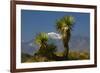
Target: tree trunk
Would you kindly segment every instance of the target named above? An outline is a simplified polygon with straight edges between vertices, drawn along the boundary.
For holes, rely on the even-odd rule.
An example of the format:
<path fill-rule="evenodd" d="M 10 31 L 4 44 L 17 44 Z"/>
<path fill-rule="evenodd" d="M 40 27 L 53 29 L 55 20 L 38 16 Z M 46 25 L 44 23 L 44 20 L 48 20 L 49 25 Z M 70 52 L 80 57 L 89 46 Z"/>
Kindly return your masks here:
<path fill-rule="evenodd" d="M 64 34 L 66 34 L 63 38 L 63 43 L 65 48 L 64 52 L 64 56 L 68 59 L 69 51 L 69 42 L 71 34 L 70 36 L 70 30 L 69 30 L 65 32 L 67 33 Z"/>

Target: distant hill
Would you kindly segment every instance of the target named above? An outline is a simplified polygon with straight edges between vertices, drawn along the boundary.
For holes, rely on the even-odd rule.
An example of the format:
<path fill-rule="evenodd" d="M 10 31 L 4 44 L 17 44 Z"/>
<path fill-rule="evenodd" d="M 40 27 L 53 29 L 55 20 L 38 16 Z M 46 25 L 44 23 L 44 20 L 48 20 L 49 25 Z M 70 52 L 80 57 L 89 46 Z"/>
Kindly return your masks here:
<path fill-rule="evenodd" d="M 80 51 L 85 51 L 89 52 L 90 48 L 90 41 L 89 37 L 77 36 L 72 36 L 69 44 L 71 50 Z"/>
<path fill-rule="evenodd" d="M 89 41 L 90 41 L 88 37 L 78 36 L 72 36 L 70 41 L 69 44 L 70 50 L 79 51 L 85 51 L 89 52 L 90 45 Z M 31 40 L 28 42 L 21 42 L 21 50 L 24 54 L 25 53 L 32 55 L 40 48 L 34 43 L 34 40 L 35 39 Z M 50 38 L 50 42 L 54 43 L 57 47 L 58 51 L 63 51 L 64 49 L 64 47 L 61 39 L 55 39 L 51 40 Z"/>
<path fill-rule="evenodd" d="M 34 40 L 32 40 L 28 42 L 21 42 L 21 52 L 31 55 L 35 54 L 33 53 L 36 52 L 38 50 L 38 48 L 37 50 L 38 46 L 34 44 L 33 43 Z"/>

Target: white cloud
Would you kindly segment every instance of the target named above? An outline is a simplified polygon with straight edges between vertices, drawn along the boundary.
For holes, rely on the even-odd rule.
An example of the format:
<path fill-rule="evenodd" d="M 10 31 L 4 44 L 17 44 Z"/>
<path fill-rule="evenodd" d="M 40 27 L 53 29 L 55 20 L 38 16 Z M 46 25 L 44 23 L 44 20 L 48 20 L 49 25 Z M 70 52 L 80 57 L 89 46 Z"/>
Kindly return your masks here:
<path fill-rule="evenodd" d="M 55 39 L 61 39 L 61 35 L 57 33 L 53 32 L 49 32 L 48 35 L 50 38 Z"/>
<path fill-rule="evenodd" d="M 33 43 L 29 43 L 29 46 L 33 47 Z"/>

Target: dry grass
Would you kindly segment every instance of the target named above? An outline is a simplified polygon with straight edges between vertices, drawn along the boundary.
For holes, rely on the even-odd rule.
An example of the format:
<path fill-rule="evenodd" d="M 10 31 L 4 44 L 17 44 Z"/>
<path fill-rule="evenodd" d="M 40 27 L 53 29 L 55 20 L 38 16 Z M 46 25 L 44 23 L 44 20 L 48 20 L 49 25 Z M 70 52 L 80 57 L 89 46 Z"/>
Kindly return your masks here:
<path fill-rule="evenodd" d="M 68 60 L 86 60 L 90 58 L 90 57 L 89 53 L 84 51 L 85 52 L 81 52 L 71 51 L 69 53 Z M 37 62 L 43 62 L 54 61 L 56 60 L 48 60 L 46 57 L 38 56 L 33 57 L 35 56 L 28 57 L 25 57 L 25 54 L 24 55 L 25 58 L 23 58 L 21 59 L 25 61 L 22 61 L 22 63 L 26 63 Z M 63 55 L 63 53 L 61 52 L 56 52 L 55 54 L 60 57 L 64 56 Z M 66 61 L 67 61 L 67 60 L 66 59 Z"/>

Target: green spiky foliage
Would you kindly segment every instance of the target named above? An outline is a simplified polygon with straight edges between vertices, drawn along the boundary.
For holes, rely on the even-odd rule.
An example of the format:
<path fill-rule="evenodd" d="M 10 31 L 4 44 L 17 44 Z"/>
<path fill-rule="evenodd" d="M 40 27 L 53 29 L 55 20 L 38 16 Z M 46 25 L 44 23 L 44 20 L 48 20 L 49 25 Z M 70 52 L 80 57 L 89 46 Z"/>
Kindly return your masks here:
<path fill-rule="evenodd" d="M 38 44 L 40 48 L 38 52 L 36 52 L 40 55 L 44 56 L 46 52 L 45 51 L 47 48 L 48 35 L 44 32 L 40 32 L 42 33 L 37 34 L 35 39 L 35 43 Z"/>
<path fill-rule="evenodd" d="M 56 24 L 56 28 L 61 35 L 63 43 L 65 48 L 64 55 L 65 56 L 68 58 L 69 49 L 69 45 L 68 44 L 71 36 L 71 32 L 74 22 L 74 17 L 72 16 L 65 16 L 61 18 L 62 19 L 57 20 Z"/>
<path fill-rule="evenodd" d="M 44 45 L 48 40 L 48 35 L 46 33 L 42 32 L 38 34 L 37 35 L 35 39 L 36 44 L 38 44 L 40 46 Z"/>
<path fill-rule="evenodd" d="M 40 47 L 40 48 L 36 54 L 47 57 L 48 59 L 50 57 L 51 59 L 51 57 L 54 53 L 56 50 L 56 46 L 53 44 L 48 44 L 48 38 L 49 40 L 47 33 L 42 32 L 38 34 L 37 35 L 35 39 L 36 45 L 37 43 Z"/>

